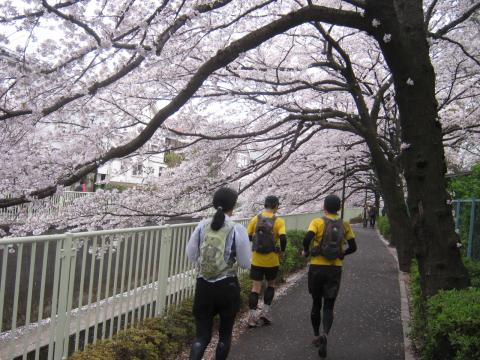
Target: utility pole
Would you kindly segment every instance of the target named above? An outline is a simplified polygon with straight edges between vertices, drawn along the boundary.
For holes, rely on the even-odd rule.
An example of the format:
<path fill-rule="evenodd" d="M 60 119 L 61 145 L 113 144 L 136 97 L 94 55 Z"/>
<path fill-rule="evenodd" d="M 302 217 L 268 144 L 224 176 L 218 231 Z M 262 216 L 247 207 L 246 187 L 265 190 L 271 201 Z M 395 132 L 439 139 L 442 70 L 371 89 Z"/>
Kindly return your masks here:
<path fill-rule="evenodd" d="M 367 197 L 368 189 L 366 184 L 365 191 L 364 205 L 363 210 L 363 228 L 366 228 L 368 224 L 367 215 L 368 217 L 367 210 Z"/>
<path fill-rule="evenodd" d="M 343 221 L 344 217 L 344 208 L 345 196 L 346 178 L 346 158 L 344 161 L 343 184 L 342 185 L 342 192 L 341 211 L 341 218 Z"/>

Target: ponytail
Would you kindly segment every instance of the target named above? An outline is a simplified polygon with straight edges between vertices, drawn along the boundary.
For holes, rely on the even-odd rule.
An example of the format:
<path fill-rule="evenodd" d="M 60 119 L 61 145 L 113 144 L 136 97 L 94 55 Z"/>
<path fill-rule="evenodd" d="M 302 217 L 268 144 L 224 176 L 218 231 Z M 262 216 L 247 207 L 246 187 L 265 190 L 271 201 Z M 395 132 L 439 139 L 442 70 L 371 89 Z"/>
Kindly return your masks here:
<path fill-rule="evenodd" d="M 213 217 L 210 225 L 212 230 L 217 231 L 224 226 L 225 220 L 225 212 L 229 212 L 235 207 L 238 196 L 238 193 L 234 190 L 228 187 L 224 187 L 217 190 L 213 197 L 213 207 L 217 210 Z"/>
<path fill-rule="evenodd" d="M 211 224 L 211 229 L 215 231 L 219 230 L 224 224 L 225 220 L 225 215 L 221 206 L 220 205 L 217 209 L 217 210 L 213 217 Z"/>

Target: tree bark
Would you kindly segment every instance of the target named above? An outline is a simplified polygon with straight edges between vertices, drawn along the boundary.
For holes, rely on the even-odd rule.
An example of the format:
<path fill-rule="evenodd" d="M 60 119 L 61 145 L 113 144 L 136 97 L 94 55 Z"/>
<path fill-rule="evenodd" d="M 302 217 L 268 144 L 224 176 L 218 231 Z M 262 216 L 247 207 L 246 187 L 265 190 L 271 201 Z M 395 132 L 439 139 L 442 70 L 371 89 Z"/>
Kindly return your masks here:
<path fill-rule="evenodd" d="M 371 128 L 364 136 L 372 157 L 374 170 L 377 177 L 389 220 L 392 239 L 391 244 L 396 247 L 397 251 L 399 265 L 399 269 L 404 272 L 409 272 L 413 255 L 412 248 L 412 239 L 415 237 L 404 199 L 403 189 L 399 181 L 399 175 L 397 170 L 394 165 L 387 159 L 379 146 L 375 130 Z"/>
<path fill-rule="evenodd" d="M 435 73 L 430 60 L 423 16 L 422 2 L 413 0 L 368 0 L 367 16 L 372 19 L 378 19 L 382 25 L 373 28 L 369 31 L 377 40 L 393 75 L 402 131 L 402 159 L 408 194 L 407 201 L 415 235 L 414 252 L 418 261 L 423 295 L 428 297 L 434 295 L 441 289 L 464 288 L 470 285 L 468 273 L 462 262 L 457 244 L 460 240 L 455 232 L 451 206 L 449 205 L 445 179 L 446 167 L 442 138 L 441 124 L 438 120 L 437 103 L 435 96 Z M 391 34 L 391 41 L 385 42 L 383 37 L 387 34 Z"/>

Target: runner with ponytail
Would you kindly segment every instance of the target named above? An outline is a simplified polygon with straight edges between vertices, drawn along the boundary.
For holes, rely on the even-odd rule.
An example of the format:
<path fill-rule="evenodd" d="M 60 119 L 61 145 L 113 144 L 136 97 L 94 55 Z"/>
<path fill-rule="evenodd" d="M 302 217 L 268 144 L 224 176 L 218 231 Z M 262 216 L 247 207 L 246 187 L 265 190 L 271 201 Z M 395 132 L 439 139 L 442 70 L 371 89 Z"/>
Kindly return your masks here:
<path fill-rule="evenodd" d="M 226 359 L 230 350 L 231 338 L 235 318 L 240 308 L 240 289 L 237 277 L 238 266 L 245 269 L 250 268 L 251 252 L 249 238 L 245 228 L 241 225 L 230 220 L 238 197 L 237 192 L 232 189 L 226 187 L 218 189 L 214 194 L 212 204 L 216 211 L 213 218 L 200 222 L 192 234 L 187 245 L 187 255 L 189 260 L 197 265 L 198 271 L 193 309 L 196 326 L 196 336 L 192 345 L 190 355 L 190 360 L 201 360 L 205 350 L 211 339 L 212 333 L 213 319 L 216 314 L 220 315 L 219 338 L 216 350 L 216 360 Z"/>

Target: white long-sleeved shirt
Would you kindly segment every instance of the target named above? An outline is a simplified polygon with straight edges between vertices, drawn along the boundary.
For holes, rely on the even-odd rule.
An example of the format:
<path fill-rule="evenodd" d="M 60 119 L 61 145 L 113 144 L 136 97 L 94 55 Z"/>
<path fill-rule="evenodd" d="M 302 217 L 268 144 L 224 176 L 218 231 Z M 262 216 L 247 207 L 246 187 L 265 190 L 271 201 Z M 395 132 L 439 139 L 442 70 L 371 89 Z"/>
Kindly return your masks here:
<path fill-rule="evenodd" d="M 248 269 L 251 264 L 251 246 L 247 232 L 244 226 L 240 224 L 235 224 L 232 230 L 228 235 L 225 243 L 224 258 L 226 263 L 230 257 L 233 240 L 235 237 L 236 257 L 236 261 L 241 268 Z M 205 227 L 210 224 L 210 219 L 208 219 L 200 222 L 195 229 L 190 238 L 187 245 L 186 250 L 188 260 L 193 263 L 198 263 L 200 252 L 201 243 L 205 236 Z M 217 281 L 226 277 L 220 277 L 212 281 Z M 225 215 L 225 221 L 229 221 L 229 217 Z"/>

